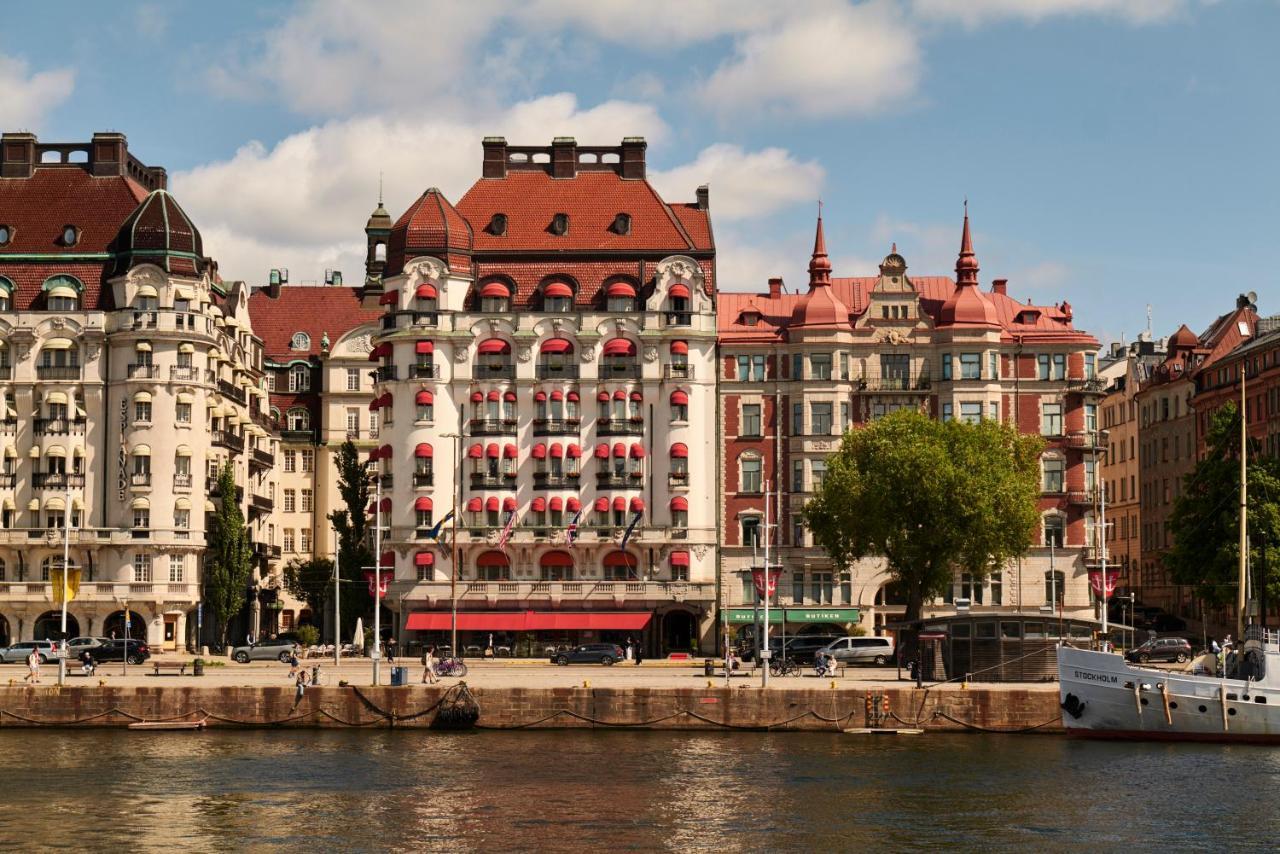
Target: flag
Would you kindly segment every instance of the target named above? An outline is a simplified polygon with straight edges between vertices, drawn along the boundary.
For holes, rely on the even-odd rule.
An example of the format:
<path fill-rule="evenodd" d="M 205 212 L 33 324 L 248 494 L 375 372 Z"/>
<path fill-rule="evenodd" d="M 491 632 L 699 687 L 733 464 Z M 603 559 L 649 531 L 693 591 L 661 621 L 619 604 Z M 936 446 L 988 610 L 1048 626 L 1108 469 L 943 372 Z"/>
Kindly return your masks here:
<path fill-rule="evenodd" d="M 451 520 L 454 515 L 454 510 L 451 510 L 432 527 L 427 534 L 428 538 L 439 540 L 443 526 Z"/>
<path fill-rule="evenodd" d="M 512 511 L 508 511 L 508 518 L 505 526 L 499 539 L 498 548 L 505 553 L 505 550 L 515 523 L 516 513 L 513 509 Z"/>
<path fill-rule="evenodd" d="M 642 516 L 642 512 L 636 512 L 631 522 L 627 528 L 619 548 L 625 550 L 627 544 L 637 524 L 640 520 Z"/>
<path fill-rule="evenodd" d="M 75 598 L 78 593 L 81 577 L 81 570 L 77 568 L 70 568 L 65 571 L 61 568 L 51 568 L 50 573 L 50 579 L 54 604 L 61 604 L 64 599 L 69 602 Z"/>
<path fill-rule="evenodd" d="M 570 521 L 566 529 L 566 545 L 572 547 L 576 541 L 578 533 L 578 525 L 583 511 L 580 509 Z"/>

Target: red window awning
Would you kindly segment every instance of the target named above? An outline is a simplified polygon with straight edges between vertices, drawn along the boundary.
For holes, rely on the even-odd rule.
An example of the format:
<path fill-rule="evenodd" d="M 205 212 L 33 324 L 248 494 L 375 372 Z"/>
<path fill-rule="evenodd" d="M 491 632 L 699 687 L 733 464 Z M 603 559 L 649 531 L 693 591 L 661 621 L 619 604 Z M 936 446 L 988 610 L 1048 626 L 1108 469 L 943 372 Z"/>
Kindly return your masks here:
<path fill-rule="evenodd" d="M 515 392 L 511 391 L 506 391 L 503 395 L 503 400 L 509 402 L 514 402 L 517 400 L 517 396 Z"/>
<path fill-rule="evenodd" d="M 542 512 L 546 510 L 547 504 L 546 499 L 540 496 L 533 499 L 531 503 L 531 509 L 535 512 Z"/>
<path fill-rule="evenodd" d="M 482 286 L 480 293 L 481 297 L 492 298 L 507 298 L 511 295 L 508 287 L 504 283 L 498 282 L 491 282 Z"/>
<path fill-rule="evenodd" d="M 415 457 L 420 458 L 429 458 L 433 457 L 433 448 L 430 444 L 424 443 L 419 443 L 415 449 Z"/>
<path fill-rule="evenodd" d="M 485 449 L 485 456 L 492 459 L 497 459 L 500 455 L 500 451 L 498 445 L 495 443 L 489 443 Z"/>
<path fill-rule="evenodd" d="M 476 351 L 482 355 L 505 354 L 511 353 L 511 344 L 503 339 L 492 338 L 481 342 Z"/>
<path fill-rule="evenodd" d="M 598 393 L 597 398 L 598 402 L 607 402 L 610 400 L 610 396 L 608 392 L 603 390 Z"/>
<path fill-rule="evenodd" d="M 614 498 L 612 504 L 615 511 L 625 511 L 626 507 L 626 502 L 625 498 L 619 496 Z"/>
<path fill-rule="evenodd" d="M 603 355 L 608 356 L 634 356 L 636 353 L 636 345 L 632 341 L 622 338 L 616 338 L 607 342 L 603 349 Z"/>
<path fill-rule="evenodd" d="M 506 459 L 516 459 L 518 455 L 517 447 L 513 444 L 505 444 L 503 451 L 503 457 Z"/>
<path fill-rule="evenodd" d="M 684 458 L 688 457 L 688 449 L 686 445 L 682 443 L 674 443 L 671 447 L 670 452 L 670 456 L 674 458 Z"/>
<path fill-rule="evenodd" d="M 544 296 L 551 297 L 572 297 L 573 293 L 572 289 L 568 284 L 561 282 L 551 282 L 543 290 Z"/>
<path fill-rule="evenodd" d="M 483 504 L 481 499 L 477 497 L 469 500 L 467 506 L 467 510 L 470 512 L 480 512 L 483 508 Z"/>
<path fill-rule="evenodd" d="M 637 559 L 631 554 L 621 551 L 614 551 L 605 555 L 602 563 L 606 566 L 616 566 L 633 567 L 638 565 Z"/>
<path fill-rule="evenodd" d="M 613 445 L 612 451 L 614 457 L 626 457 L 626 447 L 624 443 L 618 442 Z"/>
<path fill-rule="evenodd" d="M 641 513 L 645 510 L 644 500 L 638 497 L 632 497 L 630 504 L 630 511 L 634 513 Z"/>
<path fill-rule="evenodd" d="M 546 567 L 573 567 L 573 562 L 572 557 L 566 552 L 557 550 L 546 553 L 540 559 L 540 565 Z"/>
<path fill-rule="evenodd" d="M 478 459 L 483 457 L 483 451 L 482 447 L 478 442 L 469 448 L 467 456 L 472 459 Z"/>
<path fill-rule="evenodd" d="M 535 459 L 545 459 L 547 454 L 547 449 L 545 443 L 539 443 L 532 448 L 531 456 Z"/>
<path fill-rule="evenodd" d="M 636 297 L 636 290 L 631 284 L 624 282 L 615 282 L 608 285 L 606 292 L 609 297 Z"/>
<path fill-rule="evenodd" d="M 669 289 L 669 296 L 673 298 L 682 298 L 687 299 L 691 296 L 689 288 L 685 285 L 680 283 L 675 283 Z"/>
<path fill-rule="evenodd" d="M 679 496 L 671 498 L 670 507 L 673 511 L 688 511 L 688 502 L 686 498 Z"/>
<path fill-rule="evenodd" d="M 644 629 L 653 617 L 651 612 L 472 612 L 462 611 L 456 614 L 456 627 L 461 631 L 506 631 L 621 630 L 638 631 Z M 453 615 L 447 611 L 410 613 L 404 628 L 414 631 L 447 631 L 455 624 Z"/>
<path fill-rule="evenodd" d="M 555 442 L 557 443 L 552 443 L 549 449 L 550 456 L 554 458 L 561 458 L 564 454 L 564 450 L 561 443 Z"/>
<path fill-rule="evenodd" d="M 675 390 L 670 397 L 670 401 L 672 405 L 688 405 L 688 394 L 682 390 Z"/>
<path fill-rule="evenodd" d="M 434 285 L 429 283 L 425 283 L 418 286 L 416 290 L 416 297 L 420 299 L 437 299 L 437 291 Z"/>
<path fill-rule="evenodd" d="M 501 397 L 500 393 L 496 390 L 491 390 L 487 393 L 486 397 L 488 401 L 495 402 L 499 401 Z"/>
<path fill-rule="evenodd" d="M 581 503 L 579 499 L 571 496 L 566 502 L 566 509 L 570 512 L 578 512 L 581 508 Z"/>
<path fill-rule="evenodd" d="M 621 389 L 616 389 L 613 394 L 613 399 L 618 400 L 625 400 L 627 396 L 625 390 Z"/>
<path fill-rule="evenodd" d="M 639 443 L 633 443 L 630 450 L 630 457 L 637 459 L 643 459 L 645 456 L 645 450 Z"/>
<path fill-rule="evenodd" d="M 640 402 L 643 400 L 643 394 L 637 391 L 633 391 L 630 395 L 630 400 Z"/>
<path fill-rule="evenodd" d="M 670 556 L 670 564 L 674 567 L 688 567 L 690 563 L 689 551 L 673 551 Z"/>
<path fill-rule="evenodd" d="M 556 390 L 551 393 L 551 401 L 563 401 L 564 397 L 563 391 Z"/>
<path fill-rule="evenodd" d="M 500 502 L 498 498 L 491 496 L 485 501 L 485 510 L 493 512 L 500 510 Z"/>
<path fill-rule="evenodd" d="M 609 455 L 609 446 L 605 443 L 599 443 L 595 450 L 595 456 L 600 459 L 607 459 Z"/>
<path fill-rule="evenodd" d="M 490 550 L 483 553 L 476 559 L 477 566 L 508 566 L 509 564 L 506 556 L 502 552 Z"/>
<path fill-rule="evenodd" d="M 384 342 L 377 345 L 372 352 L 376 358 L 386 357 L 392 355 L 393 348 L 390 342 Z"/>
<path fill-rule="evenodd" d="M 671 343 L 670 348 L 670 352 L 674 355 L 687 355 L 689 352 L 689 348 L 687 342 L 683 340 L 676 340 Z"/>
<path fill-rule="evenodd" d="M 547 400 L 547 396 L 546 392 L 542 391 L 535 392 L 534 398 L 535 402 L 544 402 Z"/>
<path fill-rule="evenodd" d="M 382 513 L 389 513 L 392 509 L 392 500 L 388 497 L 384 497 L 379 504 Z"/>
<path fill-rule="evenodd" d="M 370 411 L 376 411 L 380 408 L 381 404 L 381 397 L 375 397 L 370 403 L 368 407 Z"/>
<path fill-rule="evenodd" d="M 509 512 L 514 512 L 517 508 L 516 500 L 512 497 L 508 497 L 503 500 L 502 510 Z"/>
<path fill-rule="evenodd" d="M 563 510 L 564 506 L 563 498 L 558 497 L 550 498 L 549 507 L 552 512 L 558 512 Z"/>
<path fill-rule="evenodd" d="M 416 342 L 415 348 L 415 352 L 419 354 L 430 354 L 434 352 L 434 346 L 432 341 L 428 340 L 420 340 Z"/>
<path fill-rule="evenodd" d="M 600 497 L 595 500 L 594 509 L 599 512 L 607 512 L 609 508 L 609 502 L 607 498 L 603 497 Z"/>
<path fill-rule="evenodd" d="M 470 398 L 471 402 L 476 403 L 484 401 L 484 396 L 482 392 L 476 391 L 471 394 Z"/>
<path fill-rule="evenodd" d="M 562 338 L 552 338 L 543 342 L 540 348 L 540 352 L 545 354 L 558 355 L 566 354 L 574 352 L 574 346 L 569 340 Z"/>
<path fill-rule="evenodd" d="M 379 303 L 381 305 L 392 305 L 397 303 L 398 299 L 398 291 L 387 291 L 380 296 Z"/>
<path fill-rule="evenodd" d="M 425 404 L 433 404 L 433 392 L 426 390 L 419 390 L 415 396 L 415 402 L 420 405 Z"/>
<path fill-rule="evenodd" d="M 394 454 L 392 448 L 389 444 L 385 444 L 379 448 L 380 459 L 392 459 Z"/>
<path fill-rule="evenodd" d="M 415 499 L 415 511 L 431 511 L 433 508 L 433 503 L 430 497 L 422 496 Z"/>
<path fill-rule="evenodd" d="M 581 449 L 579 445 L 575 444 L 569 444 L 566 450 L 566 456 L 570 458 L 580 458 L 581 454 Z"/>
<path fill-rule="evenodd" d="M 434 565 L 435 559 L 434 552 L 428 551 L 420 551 L 415 554 L 414 566 L 422 567 Z"/>
<path fill-rule="evenodd" d="M 578 402 L 580 399 L 579 393 L 575 391 L 571 391 L 567 393 L 566 397 L 567 401 Z"/>

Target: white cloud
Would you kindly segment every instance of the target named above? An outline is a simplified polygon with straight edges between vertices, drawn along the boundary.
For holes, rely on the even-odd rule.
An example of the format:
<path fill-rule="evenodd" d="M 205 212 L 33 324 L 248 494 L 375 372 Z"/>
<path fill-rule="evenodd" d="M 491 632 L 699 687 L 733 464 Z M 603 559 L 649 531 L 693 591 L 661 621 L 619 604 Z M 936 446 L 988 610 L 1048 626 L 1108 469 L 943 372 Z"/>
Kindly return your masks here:
<path fill-rule="evenodd" d="M 1043 261 L 1025 268 L 1017 269 L 1008 277 L 1014 285 L 1021 289 L 1030 290 L 1063 291 L 1071 280 L 1071 271 L 1066 265 L 1055 261 Z"/>
<path fill-rule="evenodd" d="M 1188 6 L 1187 0 L 912 0 L 912 11 L 921 18 L 939 20 L 957 20 L 970 27 L 1004 19 L 1018 19 L 1034 23 L 1056 16 L 1089 15 L 1112 17 L 1138 24 L 1142 24 L 1166 20 L 1185 11 Z"/>
<path fill-rule="evenodd" d="M 885 2 L 873 2 L 855 6 L 827 3 L 797 9 L 773 26 L 749 33 L 737 42 L 733 56 L 720 66 L 700 89 L 703 101 L 723 113 L 774 112 L 818 117 L 863 114 L 880 110 L 913 94 L 922 72 L 918 41 L 895 7 Z"/>
<path fill-rule="evenodd" d="M 798 202 L 816 200 L 824 177 L 824 169 L 815 161 L 798 161 L 786 150 L 774 147 L 748 153 L 739 146 L 730 144 L 715 144 L 703 150 L 693 162 L 664 172 L 651 173 L 651 180 L 662 195 L 669 199 L 687 198 L 696 186 L 705 183 L 710 185 L 713 218 L 718 222 L 763 216 Z"/>
<path fill-rule="evenodd" d="M 63 103 L 71 94 L 74 87 L 75 75 L 73 69 L 65 68 L 29 73 L 28 63 L 21 59 L 0 54 L 0 92 L 3 96 L 0 100 L 0 126 L 6 130 L 38 130 L 47 114 Z"/>
<path fill-rule="evenodd" d="M 623 136 L 638 135 L 660 141 L 668 130 L 655 110 L 648 105 L 611 101 L 583 111 L 572 95 L 562 94 L 524 102 L 479 120 L 371 117 L 330 122 L 290 136 L 270 148 L 254 141 L 242 147 L 232 158 L 172 175 L 171 184 L 177 198 L 201 228 L 207 252 L 218 260 L 223 277 L 261 282 L 270 267 L 288 266 L 295 281 L 319 277 L 325 267 L 342 269 L 350 281 L 358 281 L 363 269 L 363 227 L 376 202 L 379 171 L 385 173 L 386 207 L 396 215 L 429 186 L 437 186 L 452 200 L 458 199 L 480 174 L 481 137 L 497 133 L 516 141 L 547 140 L 558 134 L 593 140 L 620 140 Z"/>

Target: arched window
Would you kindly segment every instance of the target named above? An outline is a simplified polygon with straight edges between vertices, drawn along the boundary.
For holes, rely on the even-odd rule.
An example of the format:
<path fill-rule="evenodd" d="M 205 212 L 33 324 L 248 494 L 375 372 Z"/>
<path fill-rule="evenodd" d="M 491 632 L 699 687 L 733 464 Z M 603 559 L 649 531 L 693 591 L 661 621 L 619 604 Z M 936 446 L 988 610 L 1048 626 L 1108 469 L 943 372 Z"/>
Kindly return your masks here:
<path fill-rule="evenodd" d="M 476 578 L 480 580 L 495 581 L 504 581 L 510 579 L 511 570 L 506 555 L 499 551 L 486 551 L 478 556 L 476 563 Z"/>
<path fill-rule="evenodd" d="M 634 312 L 637 306 L 636 289 L 632 284 L 625 282 L 613 282 L 606 287 L 606 310 L 612 313 L 625 313 Z"/>
<path fill-rule="evenodd" d="M 745 513 L 740 516 L 741 534 L 741 545 L 748 547 L 759 545 L 761 541 L 761 527 L 762 517 L 757 513 Z"/>
<path fill-rule="evenodd" d="M 414 483 L 415 487 L 428 486 L 433 485 L 433 446 L 427 443 L 419 443 L 415 450 L 415 464 Z"/>
<path fill-rule="evenodd" d="M 13 281 L 4 276 L 0 276 L 0 311 L 5 311 L 12 310 L 12 302 L 14 287 Z"/>
<path fill-rule="evenodd" d="M 539 561 L 541 573 L 541 579 L 545 581 L 568 581 L 573 579 L 573 571 L 574 567 L 571 555 L 567 551 L 557 550 L 543 554 Z"/>
<path fill-rule="evenodd" d="M 600 368 L 602 379 L 616 378 L 620 379 L 639 378 L 639 364 L 637 360 L 637 348 L 635 343 L 625 338 L 614 338 L 604 344 Z"/>
<path fill-rule="evenodd" d="M 666 316 L 668 325 L 677 326 L 686 326 L 691 324 L 691 292 L 687 285 L 680 283 L 671 284 L 668 294 L 668 303 L 669 307 Z"/>
<path fill-rule="evenodd" d="M 762 460 L 759 454 L 750 451 L 744 453 L 739 457 L 740 479 L 739 493 L 757 494 L 762 492 Z"/>
<path fill-rule="evenodd" d="M 292 337 L 290 345 L 291 349 L 305 352 L 310 350 L 311 344 L 311 339 L 307 333 L 299 331 L 295 333 Z"/>
<path fill-rule="evenodd" d="M 635 580 L 639 578 L 639 559 L 634 555 L 621 551 L 614 551 L 605 555 L 603 562 L 604 579 L 609 580 Z"/>
<path fill-rule="evenodd" d="M 688 447 L 682 443 L 674 443 L 671 448 L 669 461 L 670 473 L 670 479 L 672 486 L 687 486 L 689 477 L 688 460 Z"/>
<path fill-rule="evenodd" d="M 672 527 L 678 529 L 687 529 L 688 525 L 688 500 L 682 496 L 677 496 L 671 499 L 670 506 L 672 523 Z"/>
<path fill-rule="evenodd" d="M 567 283 L 559 281 L 554 281 L 545 285 L 542 290 L 542 308 L 544 312 L 557 313 L 566 313 L 572 310 L 574 292 L 572 286 Z"/>
<path fill-rule="evenodd" d="M 432 284 L 428 283 L 423 283 L 418 286 L 415 292 L 415 310 L 430 315 L 434 315 L 438 308 L 438 295 L 436 287 Z M 435 325 L 432 322 L 428 325 Z"/>
<path fill-rule="evenodd" d="M 309 391 L 310 383 L 309 369 L 307 365 L 301 364 L 295 364 L 290 368 L 289 375 L 289 390 L 292 392 L 298 392 Z"/>
<path fill-rule="evenodd" d="M 688 392 L 678 389 L 672 392 L 670 399 L 671 413 L 671 420 L 674 422 L 687 422 L 689 417 L 688 408 Z"/>
<path fill-rule="evenodd" d="M 415 395 L 416 416 L 416 420 L 428 422 L 433 421 L 433 414 L 434 410 L 433 403 L 433 392 L 426 390 L 421 390 Z"/>
<path fill-rule="evenodd" d="M 43 282 L 42 289 L 45 293 L 46 309 L 50 311 L 74 311 L 79 309 L 81 295 L 83 291 L 83 283 L 74 276 L 60 274 L 50 277 Z"/>
<path fill-rule="evenodd" d="M 498 281 L 492 281 L 483 285 L 480 290 L 480 312 L 504 313 L 509 311 L 511 293 L 510 289 L 505 283 Z"/>
<path fill-rule="evenodd" d="M 290 408 L 287 414 L 287 429 L 294 431 L 304 431 L 309 429 L 309 413 L 307 409 L 300 407 Z"/>

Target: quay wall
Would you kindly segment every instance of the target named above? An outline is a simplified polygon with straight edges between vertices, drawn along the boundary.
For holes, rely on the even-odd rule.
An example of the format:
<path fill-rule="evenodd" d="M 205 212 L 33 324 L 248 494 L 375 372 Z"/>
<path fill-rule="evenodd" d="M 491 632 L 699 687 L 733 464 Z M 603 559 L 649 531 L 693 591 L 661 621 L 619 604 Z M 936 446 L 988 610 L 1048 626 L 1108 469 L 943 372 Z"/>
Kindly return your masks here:
<path fill-rule="evenodd" d="M 1056 690 L 987 687 L 923 689 L 911 687 L 768 690 L 741 688 L 460 688 L 449 686 L 308 688 L 299 701 L 291 687 L 88 687 L 0 687 L 0 727 L 126 727 L 134 723 L 203 721 L 207 727 L 416 728 L 442 727 L 457 719 L 459 710 L 477 712 L 474 725 L 483 729 L 628 729 L 828 731 L 877 725 L 888 728 L 916 727 L 929 731 L 1063 732 Z M 888 699 L 889 713 L 881 722 L 867 719 L 867 694 Z"/>

